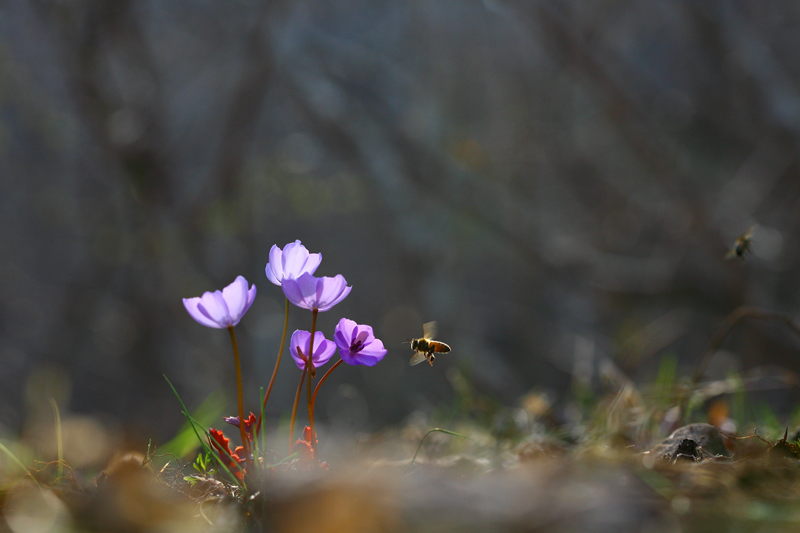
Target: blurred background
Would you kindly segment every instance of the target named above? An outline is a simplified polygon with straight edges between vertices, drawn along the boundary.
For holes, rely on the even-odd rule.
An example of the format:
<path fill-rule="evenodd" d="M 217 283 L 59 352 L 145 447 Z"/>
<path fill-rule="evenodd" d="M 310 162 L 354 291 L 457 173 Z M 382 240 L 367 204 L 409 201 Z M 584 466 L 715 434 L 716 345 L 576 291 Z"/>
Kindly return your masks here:
<path fill-rule="evenodd" d="M 663 356 L 676 358 L 678 375 L 689 375 L 722 320 L 740 304 L 760 306 L 799 319 L 798 233 L 800 210 L 800 6 L 790 1 L 441 1 L 172 1 L 37 0 L 0 3 L 0 437 L 29 433 L 36 420 L 52 425 L 51 396 L 80 432 L 101 424 L 138 447 L 171 439 L 182 422 L 179 405 L 161 374 L 168 375 L 191 410 L 218 390 L 224 415 L 236 413 L 234 365 L 227 332 L 201 327 L 186 314 L 180 299 L 227 286 L 240 273 L 259 288 L 255 304 L 238 327 L 247 404 L 253 411 L 273 369 L 283 323 L 283 294 L 263 275 L 270 247 L 296 240 L 324 256 L 317 275 L 344 275 L 354 289 L 346 300 L 320 317 L 319 327 L 329 339 L 341 316 L 373 325 L 390 352 L 379 366 L 338 368 L 322 390 L 316 413 L 323 431 L 371 432 L 453 404 L 466 388 L 499 405 L 514 405 L 531 392 L 556 405 L 568 405 L 576 387 L 599 387 L 604 373 L 652 382 Z M 750 321 L 739 325 L 707 371 L 710 378 L 767 364 L 800 371 L 799 340 L 777 323 Z M 453 352 L 429 365 L 407 366 L 412 351 L 402 341 L 422 334 L 422 323 L 433 320 Z M 300 371 L 285 358 L 268 409 L 271 425 L 288 413 Z M 753 253 L 745 263 L 722 259 L 737 237 L 755 224 Z M 310 328 L 310 313 L 292 308 L 289 331 Z"/>

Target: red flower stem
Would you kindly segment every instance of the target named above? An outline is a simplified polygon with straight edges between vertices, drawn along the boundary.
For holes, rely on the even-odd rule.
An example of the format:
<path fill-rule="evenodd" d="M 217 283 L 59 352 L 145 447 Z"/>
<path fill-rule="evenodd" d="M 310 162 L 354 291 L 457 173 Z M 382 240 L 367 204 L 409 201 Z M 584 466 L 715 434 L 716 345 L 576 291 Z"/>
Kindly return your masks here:
<path fill-rule="evenodd" d="M 242 443 L 246 460 L 250 463 L 249 444 L 245 429 L 245 422 L 243 406 L 242 380 L 241 375 L 241 370 L 239 353 L 233 326 L 228 326 L 228 330 L 230 334 L 234 354 L 236 370 L 238 404 L 239 426 Z"/>
<path fill-rule="evenodd" d="M 341 359 L 335 363 L 323 376 L 318 383 L 314 391 L 313 395 L 311 399 L 312 411 L 314 406 L 316 397 L 319 390 L 324 381 L 325 381 L 335 368 L 336 368 L 344 361 Z"/>
<path fill-rule="evenodd" d="M 274 370 L 265 395 L 263 399 L 262 410 L 262 414 L 259 418 L 255 432 L 256 439 L 258 437 L 262 421 L 264 411 L 274 383 L 277 375 L 278 370 L 281 360 L 288 328 L 289 311 L 290 303 L 289 299 L 287 297 L 285 307 L 285 320 L 281 343 Z"/>
<path fill-rule="evenodd" d="M 314 431 L 314 412 L 315 400 L 320 387 L 334 369 L 338 367 L 344 360 L 340 359 L 325 373 L 318 383 L 312 396 L 310 389 L 311 382 L 309 376 L 308 393 L 310 427 L 312 432 L 312 457 L 316 457 L 316 442 Z"/>
<path fill-rule="evenodd" d="M 312 459 L 315 458 L 316 442 L 316 437 L 313 413 L 313 409 L 311 391 L 311 383 L 312 375 L 314 372 L 313 363 L 309 362 L 311 370 L 308 374 L 307 396 L 309 420 L 310 432 L 310 441 L 312 452 Z M 312 319 L 311 334 L 309 344 L 309 361 L 313 361 L 314 338 L 315 334 L 316 324 L 318 309 L 314 308 L 312 311 Z"/>
<path fill-rule="evenodd" d="M 307 362 L 306 366 L 303 371 L 297 389 L 292 412 L 290 424 L 289 450 L 289 454 L 292 454 L 294 434 L 294 428 L 299 400 L 300 395 L 305 378 L 306 373 L 308 370 L 310 363 Z M 303 353 L 298 347 L 298 352 Z"/>
<path fill-rule="evenodd" d="M 315 444 L 316 438 L 313 414 L 312 396 L 311 389 L 311 381 L 312 379 L 310 371 L 308 374 L 307 395 L 307 399 L 309 419 L 309 425 L 311 433 L 310 440 L 311 449 L 312 453 L 312 461 L 315 457 Z"/>

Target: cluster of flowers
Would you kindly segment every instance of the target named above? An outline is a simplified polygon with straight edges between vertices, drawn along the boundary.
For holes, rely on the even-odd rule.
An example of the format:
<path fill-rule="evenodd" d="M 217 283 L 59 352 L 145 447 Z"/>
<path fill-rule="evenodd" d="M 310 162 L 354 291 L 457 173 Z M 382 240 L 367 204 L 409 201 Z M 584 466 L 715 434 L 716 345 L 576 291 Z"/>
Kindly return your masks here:
<path fill-rule="evenodd" d="M 291 423 L 290 450 L 298 452 L 303 463 L 309 467 L 318 465 L 315 459 L 316 435 L 314 431 L 313 406 L 320 386 L 334 368 L 341 364 L 374 366 L 388 353 L 381 340 L 376 338 L 371 327 L 343 317 L 336 326 L 332 341 L 327 339 L 321 331 L 315 331 L 317 313 L 329 310 L 346 298 L 352 289 L 342 275 L 331 277 L 317 277 L 313 275 L 321 263 L 321 253 L 309 253 L 299 240 L 288 244 L 282 249 L 273 244 L 265 271 L 268 280 L 281 288 L 287 300 L 286 311 L 286 325 L 288 321 L 289 303 L 312 312 L 312 331 L 297 330 L 291 335 L 290 354 L 302 373 L 295 400 Z M 183 299 L 184 306 L 191 317 L 200 324 L 211 328 L 228 329 L 231 336 L 236 364 L 239 408 L 239 416 L 225 418 L 226 422 L 239 427 L 243 444 L 231 451 L 228 438 L 215 428 L 209 430 L 209 442 L 218 452 L 221 460 L 239 480 L 243 479 L 247 465 L 253 462 L 252 448 L 263 421 L 252 413 L 245 419 L 242 401 L 240 364 L 234 329 L 253 303 L 257 293 L 255 285 L 249 286 L 245 277 L 239 276 L 221 291 L 207 292 L 200 297 Z M 304 429 L 304 438 L 292 443 L 295 417 L 300 394 L 306 375 L 308 379 L 309 426 Z M 341 358 L 321 379 L 311 395 L 311 379 L 316 375 L 316 369 L 328 363 L 338 349 Z M 270 385 L 264 397 L 262 411 L 265 406 L 279 367 L 286 333 L 284 328 L 284 334 Z"/>

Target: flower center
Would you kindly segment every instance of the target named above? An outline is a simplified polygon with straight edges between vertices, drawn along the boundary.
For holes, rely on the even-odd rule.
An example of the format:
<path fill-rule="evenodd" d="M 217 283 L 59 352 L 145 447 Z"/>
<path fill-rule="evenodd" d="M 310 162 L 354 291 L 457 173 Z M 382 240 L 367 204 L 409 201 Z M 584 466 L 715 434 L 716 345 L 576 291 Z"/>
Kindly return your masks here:
<path fill-rule="evenodd" d="M 359 352 L 364 346 L 364 342 L 368 335 L 366 331 L 359 332 L 351 344 L 350 348 L 351 352 Z"/>

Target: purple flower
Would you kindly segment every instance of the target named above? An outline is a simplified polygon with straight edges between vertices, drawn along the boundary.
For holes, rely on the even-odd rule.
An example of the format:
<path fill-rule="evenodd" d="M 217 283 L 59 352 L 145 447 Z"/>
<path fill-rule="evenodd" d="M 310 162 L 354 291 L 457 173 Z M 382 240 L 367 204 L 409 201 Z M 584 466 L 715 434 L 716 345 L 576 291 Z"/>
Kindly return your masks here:
<path fill-rule="evenodd" d="M 368 325 L 358 325 L 356 322 L 343 317 L 335 327 L 334 341 L 344 362 L 351 365 L 358 365 L 373 366 L 385 356 L 387 352 L 381 340 L 375 338 L 372 327 Z"/>
<path fill-rule="evenodd" d="M 305 273 L 296 278 L 284 278 L 282 288 L 285 295 L 295 306 L 310 310 L 327 311 L 340 302 L 350 293 L 352 287 L 348 286 L 345 279 L 341 274 L 334 277 L 315 277 L 308 273 Z"/>
<path fill-rule="evenodd" d="M 290 342 L 290 352 L 297 365 L 301 369 L 305 369 L 309 350 L 310 332 L 303 330 L 296 330 L 292 335 Z M 334 354 L 336 350 L 336 345 L 331 341 L 327 340 L 322 332 L 316 331 L 314 338 L 314 353 L 311 360 L 313 366 L 312 369 L 325 365 Z"/>
<path fill-rule="evenodd" d="M 296 278 L 305 273 L 312 274 L 317 270 L 322 258 L 320 253 L 310 254 L 306 248 L 302 245 L 300 239 L 292 243 L 288 243 L 282 250 L 275 245 L 272 246 L 269 255 L 269 261 L 266 266 L 265 272 L 269 281 L 276 285 L 281 286 L 283 280 L 291 278 Z"/>
<path fill-rule="evenodd" d="M 244 277 L 238 276 L 232 283 L 221 291 L 205 292 L 202 297 L 184 298 L 183 303 L 190 316 L 200 324 L 208 327 L 222 329 L 237 325 L 254 301 L 256 294 L 256 288 L 254 284 L 248 291 L 248 283 Z"/>
<path fill-rule="evenodd" d="M 257 419 L 255 415 L 251 412 L 249 417 L 245 421 L 245 432 L 251 441 L 253 440 L 253 427 L 257 424 Z M 225 422 L 238 427 L 240 426 L 240 420 L 238 416 L 233 417 L 222 417 Z"/>

